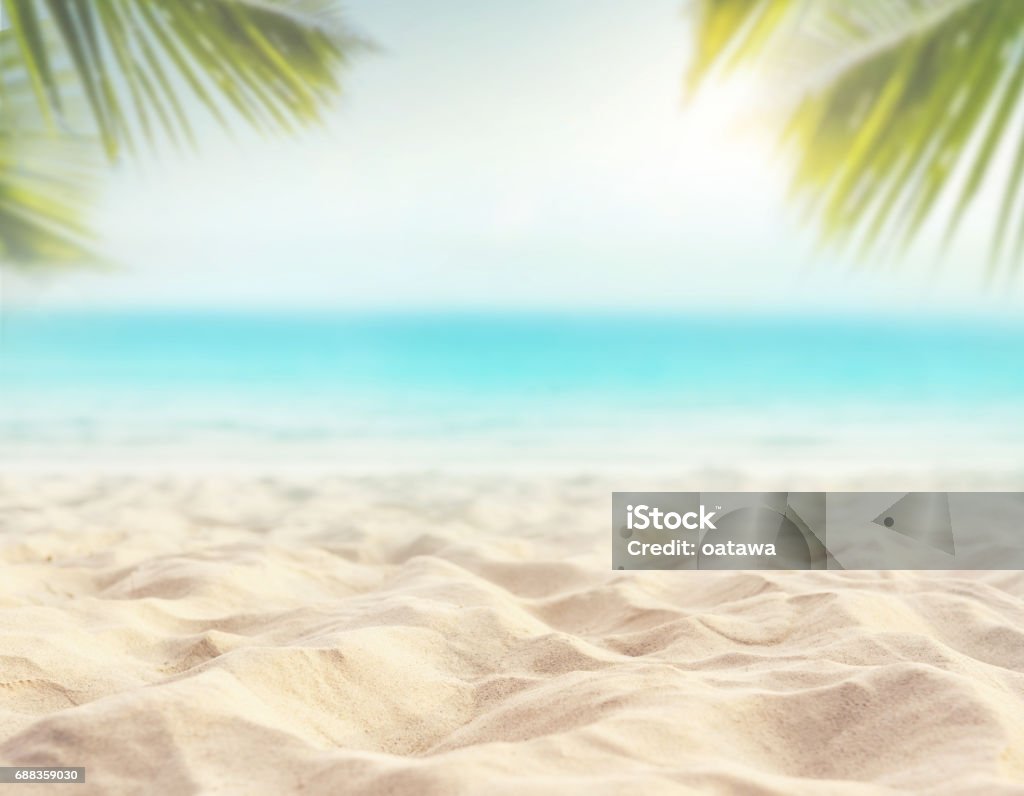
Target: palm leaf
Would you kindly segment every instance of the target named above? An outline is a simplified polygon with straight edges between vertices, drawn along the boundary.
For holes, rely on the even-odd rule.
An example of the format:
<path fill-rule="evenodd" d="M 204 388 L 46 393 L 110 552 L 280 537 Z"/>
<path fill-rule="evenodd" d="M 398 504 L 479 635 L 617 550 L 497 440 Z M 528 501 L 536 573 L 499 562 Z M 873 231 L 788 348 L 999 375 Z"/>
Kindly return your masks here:
<path fill-rule="evenodd" d="M 217 121 L 228 124 L 224 104 L 237 116 L 261 130 L 289 130 L 319 118 L 326 103 L 339 91 L 339 70 L 356 40 L 348 35 L 328 0 L 87 0 L 2 0 L 43 115 L 61 118 L 68 94 L 80 94 L 88 104 L 93 122 L 110 158 L 116 156 L 121 146 L 135 147 L 140 139 L 153 143 L 158 132 L 176 140 L 193 140 L 192 116 L 184 111 L 186 96 L 198 100 Z M 70 84 L 57 78 L 58 64 L 70 65 L 74 78 Z M 47 40 L 46 29 L 53 28 L 59 47 Z"/>
<path fill-rule="evenodd" d="M 1021 182 L 1024 171 L 1024 145 L 1018 130 L 1024 90 L 1024 4 L 1013 0 L 900 0 L 848 2 L 837 0 L 704 0 L 699 5 L 696 55 L 687 81 L 698 88 L 712 75 L 747 65 L 772 64 L 801 85 L 801 93 L 789 108 L 783 138 L 795 156 L 793 187 L 818 222 L 823 239 L 867 254 L 903 251 L 916 240 L 927 222 L 943 226 L 950 238 L 985 187 L 1002 192 L 999 216 L 991 221 L 992 263 L 1000 252 L 1009 252 L 1018 263 L 1024 234 Z M 999 151 L 1014 145 L 1017 159 L 1009 174 L 1000 164 Z"/>
<path fill-rule="evenodd" d="M 4 133 L 0 137 L 0 259 L 23 267 L 74 264 L 96 259 L 90 234 L 82 218 L 82 209 L 91 197 L 90 189 L 98 165 L 93 144 L 65 138 L 48 139 L 40 136 L 31 141 Z"/>
<path fill-rule="evenodd" d="M 347 34 L 329 0 L 0 0 L 0 18 L 5 24 L 0 32 L 0 260 L 24 266 L 93 260 L 88 229 L 82 218 L 99 171 L 95 152 L 114 158 L 123 150 L 135 150 L 142 141 L 154 146 L 162 139 L 194 145 L 197 104 L 225 127 L 238 120 L 265 131 L 286 130 L 317 120 L 340 87 L 339 71 L 356 40 Z"/>
<path fill-rule="evenodd" d="M 97 260 L 84 218 L 103 161 L 95 137 L 71 134 L 67 129 L 57 129 L 50 107 L 37 103 L 36 94 L 39 87 L 23 67 L 17 30 L 7 29 L 0 33 L 0 262 L 24 267 L 61 265 Z M 82 122 L 79 104 L 71 102 L 61 106 L 61 117 Z M 48 72 L 48 79 L 65 82 L 70 76 L 62 65 L 56 64 Z M 45 45 L 54 46 L 56 41 L 44 27 L 39 30 Z"/>

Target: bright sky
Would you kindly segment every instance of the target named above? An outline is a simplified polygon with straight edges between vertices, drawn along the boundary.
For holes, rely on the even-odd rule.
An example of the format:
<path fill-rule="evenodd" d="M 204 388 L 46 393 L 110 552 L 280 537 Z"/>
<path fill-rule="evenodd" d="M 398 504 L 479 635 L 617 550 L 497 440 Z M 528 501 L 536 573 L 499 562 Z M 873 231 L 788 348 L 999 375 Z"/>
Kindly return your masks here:
<path fill-rule="evenodd" d="M 347 91 L 326 130 L 268 143 L 245 135 L 235 142 L 212 130 L 198 159 L 171 157 L 124 168 L 111 180 L 96 218 L 106 252 L 121 265 L 110 273 L 61 276 L 46 284 L 18 285 L 17 292 L 35 304 L 109 306 L 553 307 L 754 307 L 912 310 L 919 307 L 1019 313 L 1022 293 L 984 286 L 970 233 L 938 277 L 918 261 L 897 271 L 859 270 L 812 255 L 796 210 L 785 203 L 785 167 L 773 156 L 772 139 L 748 114 L 753 87 L 732 84 L 684 107 L 680 80 L 687 60 L 687 24 L 684 0 L 519 0 L 504 3 L 438 0 L 428 7 L 413 0 L 348 0 L 349 22 L 381 48 L 357 56 L 347 77 Z"/>

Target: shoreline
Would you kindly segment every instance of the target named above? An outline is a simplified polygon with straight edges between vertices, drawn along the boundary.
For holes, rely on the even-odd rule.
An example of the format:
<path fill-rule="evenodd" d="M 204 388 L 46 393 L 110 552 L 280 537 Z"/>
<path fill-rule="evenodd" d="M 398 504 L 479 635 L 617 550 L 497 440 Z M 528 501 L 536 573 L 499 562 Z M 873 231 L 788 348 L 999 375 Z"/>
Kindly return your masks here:
<path fill-rule="evenodd" d="M 469 483 L 512 481 L 529 484 L 569 482 L 600 483 L 612 491 L 986 491 L 1024 491 L 1024 468 L 1017 465 L 988 469 L 959 465 L 942 468 L 923 464 L 916 469 L 903 466 L 867 468 L 860 462 L 837 466 L 834 461 L 810 462 L 789 468 L 777 467 L 775 475 L 765 475 L 766 467 L 733 468 L 706 466 L 676 466 L 602 463 L 536 462 L 406 464 L 317 462 L 159 461 L 143 459 L 114 461 L 64 462 L 47 461 L 10 463 L 0 461 L 0 480 L 24 482 L 52 478 L 89 480 L 100 476 L 126 480 L 219 478 L 249 480 L 272 479 L 315 481 L 338 479 L 365 480 L 423 479 L 460 480 Z"/>

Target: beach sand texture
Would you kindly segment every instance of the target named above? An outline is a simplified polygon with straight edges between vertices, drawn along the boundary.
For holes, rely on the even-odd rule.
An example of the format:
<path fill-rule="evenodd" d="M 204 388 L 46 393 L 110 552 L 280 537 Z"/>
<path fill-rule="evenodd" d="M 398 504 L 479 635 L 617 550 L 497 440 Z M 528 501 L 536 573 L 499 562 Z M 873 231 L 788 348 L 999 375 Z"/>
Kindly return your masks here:
<path fill-rule="evenodd" d="M 0 478 L 0 759 L 3 764 L 86 766 L 86 786 L 36 786 L 32 793 L 590 793 L 1024 793 L 1024 576 L 1017 573 L 892 573 L 856 572 L 747 573 L 614 572 L 609 569 L 609 485 L 597 478 L 521 479 L 450 477 L 10 477 Z"/>

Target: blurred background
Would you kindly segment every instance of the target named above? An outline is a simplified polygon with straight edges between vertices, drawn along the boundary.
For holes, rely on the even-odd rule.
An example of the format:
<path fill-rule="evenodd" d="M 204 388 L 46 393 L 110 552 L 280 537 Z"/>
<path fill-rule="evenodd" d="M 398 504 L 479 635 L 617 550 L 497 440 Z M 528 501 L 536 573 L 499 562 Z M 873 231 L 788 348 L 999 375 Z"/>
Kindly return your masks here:
<path fill-rule="evenodd" d="M 331 66 L 341 90 L 317 105 L 314 123 L 266 135 L 243 121 L 227 134 L 196 97 L 182 99 L 199 146 L 183 151 L 160 145 L 112 158 L 91 179 L 85 219 L 95 262 L 64 267 L 9 267 L 3 271 L 3 337 L 0 346 L 0 461 L 9 466 L 112 464 L 314 465 L 354 469 L 383 467 L 676 468 L 682 471 L 775 473 L 882 468 L 901 474 L 966 469 L 1003 482 L 1024 476 L 1022 295 L 1012 248 L 994 257 L 993 228 L 1015 186 L 989 177 L 1015 171 L 1020 63 L 1020 13 L 1001 3 L 829 3 L 833 15 L 809 20 L 806 3 L 645 2 L 600 0 L 490 4 L 349 1 L 342 6 L 346 57 Z M 994 30 L 1009 31 L 983 60 L 976 45 Z M 875 245 L 890 217 L 899 246 Z M 966 88 L 986 101 L 965 109 Z"/>

